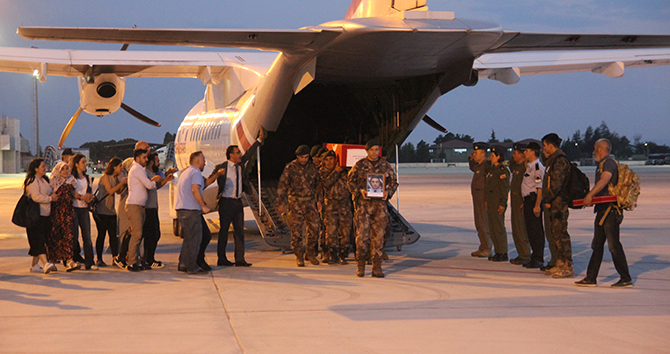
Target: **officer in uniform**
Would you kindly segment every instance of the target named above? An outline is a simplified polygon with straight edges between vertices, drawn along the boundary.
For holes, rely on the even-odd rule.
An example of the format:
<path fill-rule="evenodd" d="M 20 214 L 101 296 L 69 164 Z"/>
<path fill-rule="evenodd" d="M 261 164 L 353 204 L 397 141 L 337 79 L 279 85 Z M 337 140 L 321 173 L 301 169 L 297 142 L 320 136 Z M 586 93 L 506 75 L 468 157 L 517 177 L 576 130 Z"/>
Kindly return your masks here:
<path fill-rule="evenodd" d="M 524 265 L 530 261 L 530 248 L 523 211 L 522 183 L 526 169 L 526 160 L 524 153 L 526 146 L 520 143 L 514 143 L 512 158 L 509 163 L 509 168 L 512 175 L 510 190 L 511 224 L 514 244 L 518 253 L 518 257 L 511 259 L 510 263 L 518 265 Z"/>
<path fill-rule="evenodd" d="M 542 182 L 544 175 L 545 169 L 539 159 L 541 147 L 535 142 L 530 142 L 524 152 L 527 163 L 527 168 L 524 174 L 521 188 L 521 192 L 523 197 L 523 212 L 528 238 L 532 252 L 528 263 L 523 265 L 527 268 L 541 268 L 544 264 L 544 247 L 545 241 L 544 230 L 542 220 Z"/>
<path fill-rule="evenodd" d="M 321 155 L 322 159 L 322 165 L 319 171 L 319 179 L 318 194 L 322 200 L 322 208 L 321 213 L 323 217 L 326 239 L 323 248 L 327 248 L 329 252 L 329 256 L 327 260 L 328 264 L 347 264 L 346 258 L 349 252 L 349 241 L 353 219 L 352 211 L 351 196 L 347 184 L 347 177 L 348 171 L 341 167 L 337 162 L 336 155 L 333 151 L 327 151 Z"/>
<path fill-rule="evenodd" d="M 384 160 L 379 157 L 380 143 L 377 139 L 372 139 L 364 145 L 368 156 L 360 160 L 353 166 L 348 175 L 348 185 L 354 201 L 356 230 L 356 250 L 357 270 L 356 274 L 359 278 L 364 276 L 366 257 L 369 247 L 372 258 L 372 277 L 384 277 L 381 267 L 383 239 L 388 219 L 387 201 L 393 196 L 398 186 L 397 179 L 392 167 Z M 378 174 L 384 176 L 384 191 L 382 198 L 367 197 L 368 174 Z"/>
<path fill-rule="evenodd" d="M 486 159 L 486 152 L 489 147 L 487 143 L 481 142 L 477 142 L 472 145 L 474 150 L 469 159 L 469 164 L 470 170 L 474 172 L 471 184 L 471 191 L 473 203 L 474 215 L 474 220 L 480 243 L 478 250 L 471 253 L 472 257 L 487 257 L 491 256 L 491 249 L 492 243 L 490 235 L 485 205 L 485 182 L 487 170 L 491 165 Z"/>
<path fill-rule="evenodd" d="M 495 251 L 495 255 L 488 257 L 490 261 L 508 261 L 508 251 L 507 236 L 504 221 L 504 216 L 507 206 L 507 201 L 509 190 L 509 171 L 503 163 L 505 161 L 504 148 L 500 146 L 492 146 L 488 160 L 491 164 L 491 167 L 487 173 L 485 181 L 486 203 L 486 208 L 491 239 L 492 239 Z"/>
<path fill-rule="evenodd" d="M 314 265 L 320 264 L 316 257 L 315 248 L 316 238 L 319 231 L 320 220 L 318 215 L 315 194 L 318 181 L 318 172 L 314 164 L 309 161 L 309 147 L 305 145 L 300 145 L 295 152 L 296 158 L 286 166 L 280 178 L 277 190 L 277 197 L 276 204 L 280 213 L 288 212 L 291 230 L 291 245 L 296 256 L 297 265 L 300 267 L 304 266 L 304 256 Z M 307 235 L 306 254 L 303 254 L 302 241 L 303 226 L 306 226 Z"/>
<path fill-rule="evenodd" d="M 553 268 L 548 268 L 545 272 L 555 278 L 573 277 L 574 273 L 572 261 L 572 253 L 570 237 L 567 230 L 569 213 L 568 202 L 564 195 L 563 187 L 564 183 L 570 172 L 571 165 L 568 159 L 560 148 L 562 139 L 555 133 L 550 133 L 542 138 L 543 145 L 542 150 L 546 163 L 546 168 L 542 186 L 545 211 L 549 213 L 549 224 L 545 223 L 547 229 L 551 229 L 551 234 L 556 247 L 556 262 Z"/>

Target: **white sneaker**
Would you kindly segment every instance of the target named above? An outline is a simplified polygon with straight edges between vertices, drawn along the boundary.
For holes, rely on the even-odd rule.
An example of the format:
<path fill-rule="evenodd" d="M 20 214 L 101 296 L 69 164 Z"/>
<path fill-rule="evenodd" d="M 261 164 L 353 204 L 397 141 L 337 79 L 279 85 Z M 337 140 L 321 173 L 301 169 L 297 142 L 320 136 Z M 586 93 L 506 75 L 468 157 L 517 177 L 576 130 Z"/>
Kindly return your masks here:
<path fill-rule="evenodd" d="M 37 273 L 44 273 L 44 269 L 38 264 L 35 265 L 29 268 L 30 270 L 30 272 Z"/>
<path fill-rule="evenodd" d="M 92 270 L 97 271 L 99 269 L 98 266 L 94 265 L 89 266 L 91 267 L 86 267 L 86 270 Z"/>
<path fill-rule="evenodd" d="M 48 274 L 50 272 L 56 270 L 56 268 L 54 264 L 49 262 L 48 261 L 45 265 L 44 270 L 44 274 Z"/>

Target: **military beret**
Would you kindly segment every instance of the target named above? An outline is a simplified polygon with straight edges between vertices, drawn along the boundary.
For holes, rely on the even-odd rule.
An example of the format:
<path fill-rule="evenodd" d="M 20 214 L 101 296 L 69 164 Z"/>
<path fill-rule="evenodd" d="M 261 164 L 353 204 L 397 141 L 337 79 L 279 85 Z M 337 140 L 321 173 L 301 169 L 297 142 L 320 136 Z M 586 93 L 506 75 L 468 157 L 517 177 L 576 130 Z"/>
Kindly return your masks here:
<path fill-rule="evenodd" d="M 523 151 L 527 149 L 527 145 L 518 142 L 513 144 L 513 150 Z"/>
<path fill-rule="evenodd" d="M 527 149 L 536 150 L 538 151 L 542 149 L 541 148 L 539 144 L 535 142 L 531 142 L 527 145 Z"/>
<path fill-rule="evenodd" d="M 476 150 L 486 150 L 490 147 L 489 144 L 488 144 L 484 142 L 476 142 L 474 143 L 473 144 L 473 149 Z"/>
<path fill-rule="evenodd" d="M 368 140 L 365 146 L 365 150 L 368 150 L 374 146 L 379 146 L 382 144 L 376 139 L 371 139 L 369 140 Z"/>
<path fill-rule="evenodd" d="M 301 145 L 296 149 L 295 154 L 296 156 L 300 156 L 309 154 L 310 152 L 310 148 L 306 145 Z"/>
<path fill-rule="evenodd" d="M 331 156 L 335 157 L 336 155 L 334 151 L 330 150 L 326 150 L 319 156 L 323 159 L 325 159 L 327 157 Z"/>
<path fill-rule="evenodd" d="M 324 147 L 321 147 L 318 151 L 316 155 L 320 157 L 321 155 L 327 151 L 328 151 L 328 149 Z"/>
<path fill-rule="evenodd" d="M 308 153 L 309 153 L 310 157 L 312 157 L 317 156 L 317 155 L 319 151 L 322 147 L 321 145 L 314 145 Z"/>
<path fill-rule="evenodd" d="M 550 134 L 545 135 L 542 139 L 543 142 L 547 141 L 546 142 L 551 144 L 558 148 L 559 147 L 560 147 L 562 140 L 558 135 L 554 133 L 550 133 Z"/>
<path fill-rule="evenodd" d="M 74 154 L 72 149 L 71 148 L 67 148 L 62 151 L 61 156 L 73 156 Z"/>

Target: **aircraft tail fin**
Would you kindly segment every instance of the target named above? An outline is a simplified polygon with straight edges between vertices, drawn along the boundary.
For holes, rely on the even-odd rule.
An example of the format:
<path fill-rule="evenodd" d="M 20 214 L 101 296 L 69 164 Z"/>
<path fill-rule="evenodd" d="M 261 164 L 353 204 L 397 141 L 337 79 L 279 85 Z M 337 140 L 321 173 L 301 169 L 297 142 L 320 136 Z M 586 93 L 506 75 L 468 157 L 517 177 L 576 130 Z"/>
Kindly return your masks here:
<path fill-rule="evenodd" d="M 401 11 L 412 10 L 424 8 L 426 7 L 426 0 L 352 0 L 345 17 L 345 19 L 386 16 Z"/>

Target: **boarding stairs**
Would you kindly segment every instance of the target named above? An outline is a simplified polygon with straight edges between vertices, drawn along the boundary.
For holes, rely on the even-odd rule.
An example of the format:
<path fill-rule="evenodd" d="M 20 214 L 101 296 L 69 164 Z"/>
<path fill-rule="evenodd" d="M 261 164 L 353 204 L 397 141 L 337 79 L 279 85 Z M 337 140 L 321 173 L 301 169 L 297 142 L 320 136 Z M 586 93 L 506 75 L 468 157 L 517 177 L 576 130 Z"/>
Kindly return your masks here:
<path fill-rule="evenodd" d="M 253 185 L 250 193 L 244 193 L 245 201 L 252 211 L 260 232 L 263 238 L 268 245 L 278 248 L 283 252 L 291 251 L 291 233 L 286 216 L 281 214 L 277 209 L 275 204 L 276 198 L 277 182 L 272 181 L 268 182 L 263 182 L 261 188 L 261 212 L 259 216 L 257 184 Z M 389 213 L 391 221 L 390 234 L 385 246 L 387 248 L 395 247 L 399 252 L 403 246 L 415 243 L 421 237 L 407 220 L 388 202 Z"/>

